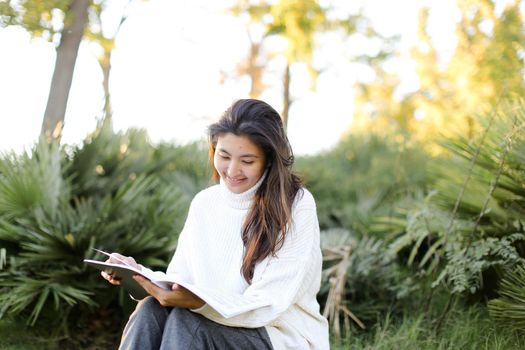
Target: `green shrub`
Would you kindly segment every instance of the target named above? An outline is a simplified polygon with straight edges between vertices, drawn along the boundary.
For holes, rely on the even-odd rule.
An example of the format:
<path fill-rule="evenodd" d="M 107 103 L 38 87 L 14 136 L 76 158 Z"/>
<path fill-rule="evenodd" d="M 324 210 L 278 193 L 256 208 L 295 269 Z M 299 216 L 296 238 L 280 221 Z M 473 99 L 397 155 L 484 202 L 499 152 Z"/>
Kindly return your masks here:
<path fill-rule="evenodd" d="M 440 143 L 448 153 L 429 162 L 428 171 L 432 191 L 418 204 L 412 206 L 406 213 L 406 230 L 390 243 L 392 253 L 405 254 L 406 262 L 420 272 L 432 273 L 434 287 L 440 285 L 446 287 L 449 291 L 472 299 L 489 298 L 495 295 L 497 286 L 503 272 L 523 262 L 525 247 L 525 192 L 522 187 L 525 182 L 525 104 L 521 102 L 507 102 L 498 111 L 479 118 L 482 127 L 481 132 L 471 139 L 459 135 L 454 138 L 442 139 Z"/>
<path fill-rule="evenodd" d="M 522 187 L 525 182 L 525 106 L 524 102 L 506 102 L 499 110 L 480 119 L 484 129 L 475 139 L 469 140 L 460 136 L 454 139 L 443 140 L 442 144 L 452 153 L 447 163 L 436 163 L 432 170 L 436 180 L 437 194 L 433 200 L 435 205 L 450 212 L 450 221 L 446 229 L 441 232 L 442 246 L 446 256 L 446 265 L 437 280 L 451 286 L 454 293 L 473 294 L 492 296 L 503 271 L 514 266 L 523 260 L 524 255 L 525 221 L 525 192 Z"/>
<path fill-rule="evenodd" d="M 108 125 L 104 125 L 80 146 L 59 148 L 56 144 L 39 143 L 32 152 L 20 155 L 8 154 L 0 158 L 0 317 L 17 316 L 32 325 L 45 323 L 56 333 L 64 334 L 71 325 L 81 325 L 120 305 L 129 307 L 126 297 L 120 288 L 113 288 L 103 281 L 96 270 L 85 267 L 81 259 L 94 257 L 94 247 L 134 256 L 143 264 L 164 269 L 175 248 L 178 233 L 182 227 L 190 201 L 194 194 L 208 183 L 209 170 L 201 146 L 197 144 L 181 147 L 164 145 L 152 146 L 143 132 L 131 130 L 124 134 L 114 134 Z"/>
<path fill-rule="evenodd" d="M 373 134 L 367 135 L 355 135 L 351 134 L 337 144 L 334 149 L 313 156 L 297 158 L 297 171 L 304 177 L 306 184 L 316 199 L 320 225 L 322 229 L 342 227 L 360 236 L 371 235 L 381 237 L 403 229 L 403 227 L 395 224 L 410 201 L 425 190 L 427 181 L 426 168 L 427 157 L 419 147 L 404 139 L 400 140 L 396 136 L 386 137 Z"/>
<path fill-rule="evenodd" d="M 499 291 L 500 297 L 489 301 L 488 305 L 488 309 L 491 316 L 500 326 L 522 333 L 525 331 L 525 268 L 522 264 L 508 271 L 501 281 Z"/>
<path fill-rule="evenodd" d="M 324 259 L 323 280 L 320 295 L 324 305 L 324 315 L 328 317 L 334 333 L 338 336 L 348 333 L 354 324 L 362 328 L 366 327 L 404 300 L 408 295 L 418 287 L 417 283 L 407 276 L 397 264 L 393 255 L 389 254 L 384 242 L 375 238 L 365 237 L 358 240 L 347 231 L 339 229 L 334 229 L 321 232 L 321 236 Z"/>

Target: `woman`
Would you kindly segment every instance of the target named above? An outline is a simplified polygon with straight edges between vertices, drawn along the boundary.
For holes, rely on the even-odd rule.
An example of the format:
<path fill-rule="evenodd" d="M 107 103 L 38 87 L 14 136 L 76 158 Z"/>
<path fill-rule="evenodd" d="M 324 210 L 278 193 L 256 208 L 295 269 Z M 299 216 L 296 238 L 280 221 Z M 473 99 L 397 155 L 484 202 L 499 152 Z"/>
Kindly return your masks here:
<path fill-rule="evenodd" d="M 192 201 L 184 228 L 179 237 L 177 249 L 166 273 L 183 281 L 184 287 L 175 284 L 171 291 L 163 290 L 140 276 L 133 277 L 151 296 L 139 302 L 123 333 L 120 349 L 328 349 L 328 324 L 320 313 L 316 295 L 320 288 L 322 258 L 320 248 L 318 223 L 314 199 L 291 170 L 293 155 L 279 115 L 271 106 L 259 100 L 247 99 L 235 102 L 218 122 L 209 127 L 210 154 L 214 167 L 214 178 L 221 182 L 200 192 Z M 103 277 L 115 285 L 120 282 L 103 272 Z M 131 257 L 118 256 L 141 268 Z"/>

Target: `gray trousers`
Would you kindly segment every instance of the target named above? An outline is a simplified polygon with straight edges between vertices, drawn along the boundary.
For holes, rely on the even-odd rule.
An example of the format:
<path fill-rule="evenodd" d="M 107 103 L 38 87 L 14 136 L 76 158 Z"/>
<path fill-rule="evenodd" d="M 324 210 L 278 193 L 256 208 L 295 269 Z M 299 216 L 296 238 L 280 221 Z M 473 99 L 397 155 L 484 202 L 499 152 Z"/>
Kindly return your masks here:
<path fill-rule="evenodd" d="M 230 327 L 218 324 L 201 315 L 182 308 L 168 308 L 161 306 L 155 298 L 147 297 L 139 302 L 124 329 L 119 350 L 148 350 L 152 349 L 171 350 L 211 349 L 246 350 L 254 349 L 259 350 L 273 349 L 267 332 L 264 327 L 256 328 L 244 328 Z"/>

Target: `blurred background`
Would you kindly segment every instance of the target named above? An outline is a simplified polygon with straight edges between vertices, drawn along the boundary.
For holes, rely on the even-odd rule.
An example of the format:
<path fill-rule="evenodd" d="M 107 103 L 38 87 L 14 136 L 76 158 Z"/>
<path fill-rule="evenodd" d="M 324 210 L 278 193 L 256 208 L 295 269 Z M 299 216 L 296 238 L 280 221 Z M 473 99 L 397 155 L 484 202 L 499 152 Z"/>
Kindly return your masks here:
<path fill-rule="evenodd" d="M 234 100 L 249 96 L 264 99 L 281 112 L 284 108 L 284 80 L 287 67 L 290 71 L 288 104 L 291 142 L 298 153 L 312 153 L 334 145 L 343 131 L 350 128 L 355 107 L 355 83 L 368 83 L 379 77 L 370 60 L 382 61 L 389 73 L 401 79 L 395 88 L 395 99 L 420 89 L 415 60 L 410 53 L 418 44 L 418 28 L 424 26 L 443 65 L 449 60 L 458 41 L 453 31 L 461 13 L 454 1 L 426 2 L 405 0 L 394 3 L 385 1 L 343 1 L 303 2 L 295 11 L 309 12 L 306 23 L 296 23 L 297 28 L 275 28 L 303 14 L 283 8 L 263 9 L 267 5 L 228 1 L 141 1 L 96 1 L 89 15 L 86 32 L 80 44 L 65 114 L 63 138 L 66 143 L 80 142 L 103 116 L 106 94 L 110 99 L 113 122 L 117 131 L 133 127 L 145 128 L 153 141 L 170 140 L 182 143 L 204 137 L 206 126 Z M 45 1 L 16 19 L 21 25 L 11 25 L 7 17 L 2 17 L 6 25 L 0 33 L 0 40 L 3 50 L 0 67 L 2 104 L 2 116 L 9 119 L 11 127 L 1 129 L 0 148 L 20 150 L 37 141 L 47 101 L 63 24 L 63 11 L 53 7 L 54 1 Z M 419 11 L 427 5 L 430 9 L 427 20 L 419 25 Z M 18 17 L 31 2 L 15 2 Z M 500 14 L 507 2 L 498 2 L 496 11 Z M 108 74 L 104 83 L 104 68 Z"/>
<path fill-rule="evenodd" d="M 8 349 L 115 348 L 124 323 L 135 304 L 118 288 L 109 288 L 95 271 L 83 267 L 82 258 L 96 258 L 93 247 L 134 256 L 144 264 L 163 270 L 172 255 L 192 197 L 211 183 L 206 153 L 206 129 L 235 99 L 252 97 L 265 100 L 281 112 L 296 158 L 295 168 L 316 198 L 324 258 L 323 279 L 318 299 L 330 324 L 333 349 L 524 349 L 525 305 L 525 207 L 524 0 L 445 0 L 441 1 L 257 0 L 0 0 L 0 116 L 3 122 L 0 135 L 0 347 Z"/>

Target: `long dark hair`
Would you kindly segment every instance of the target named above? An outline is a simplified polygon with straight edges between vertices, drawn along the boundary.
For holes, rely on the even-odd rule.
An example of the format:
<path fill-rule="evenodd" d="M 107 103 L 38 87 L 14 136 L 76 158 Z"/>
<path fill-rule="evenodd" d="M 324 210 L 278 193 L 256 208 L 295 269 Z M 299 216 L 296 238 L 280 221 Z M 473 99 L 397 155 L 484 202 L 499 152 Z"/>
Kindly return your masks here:
<path fill-rule="evenodd" d="M 262 149 L 266 157 L 267 174 L 256 193 L 242 228 L 242 239 L 245 247 L 241 272 L 247 282 L 251 283 L 256 263 L 261 261 L 270 255 L 274 255 L 281 248 L 291 221 L 292 204 L 302 185 L 298 176 L 293 173 L 291 169 L 294 159 L 292 150 L 284 129 L 281 117 L 272 107 L 263 101 L 252 99 L 242 99 L 234 103 L 223 115 L 219 121 L 211 125 L 208 130 L 210 159 L 212 163 L 218 138 L 227 133 L 247 137 L 255 144 Z M 219 173 L 214 169 L 214 179 L 219 180 Z"/>

